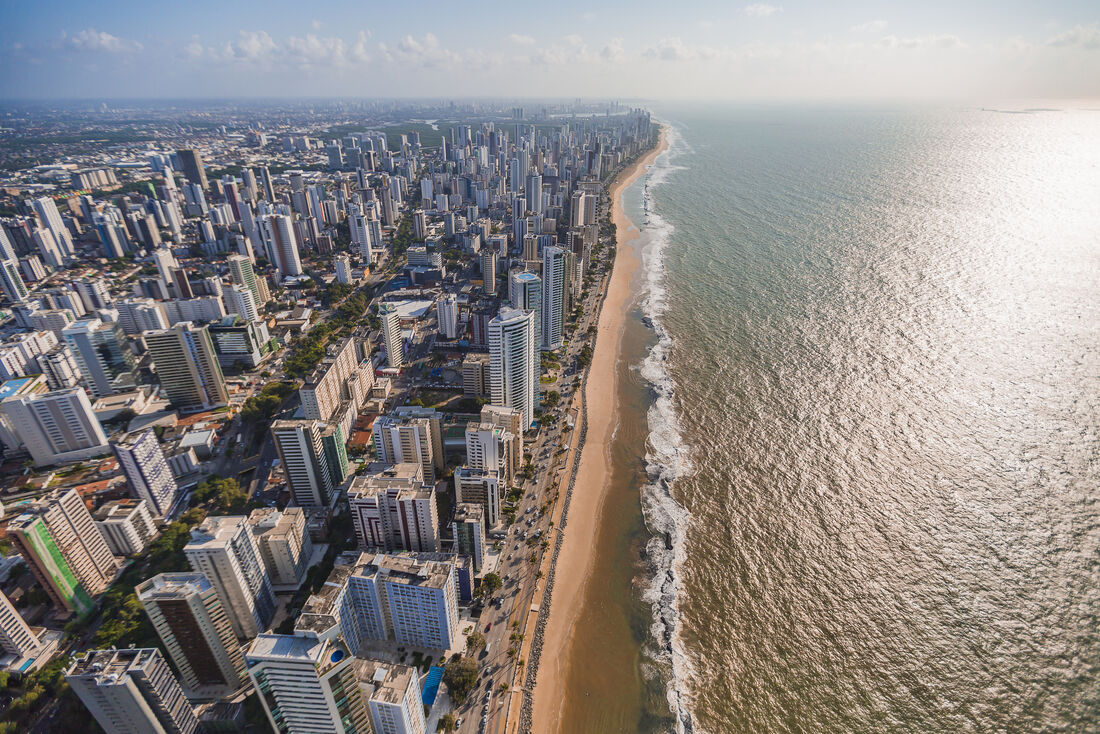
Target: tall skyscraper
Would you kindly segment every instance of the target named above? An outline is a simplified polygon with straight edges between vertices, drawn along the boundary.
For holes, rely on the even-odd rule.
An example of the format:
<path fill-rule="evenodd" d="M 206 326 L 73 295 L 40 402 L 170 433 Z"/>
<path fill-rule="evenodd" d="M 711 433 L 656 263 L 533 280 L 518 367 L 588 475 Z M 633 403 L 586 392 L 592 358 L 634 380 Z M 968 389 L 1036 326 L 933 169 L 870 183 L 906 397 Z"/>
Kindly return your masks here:
<path fill-rule="evenodd" d="M 95 650 L 87 652 L 66 671 L 66 680 L 105 732 L 126 732 L 136 734 L 194 734 L 199 731 L 199 721 L 158 648 L 132 648 L 123 650 Z"/>
<path fill-rule="evenodd" d="M 480 264 L 483 282 L 483 290 L 486 295 L 496 295 L 497 289 L 497 253 L 489 248 L 485 248 L 480 255 Z"/>
<path fill-rule="evenodd" d="M 458 334 L 458 304 L 457 297 L 453 294 L 444 294 L 436 304 L 438 329 L 441 336 L 447 340 L 453 340 L 457 338 Z"/>
<path fill-rule="evenodd" d="M 301 629 L 290 635 L 262 634 L 252 641 L 245 653 L 247 670 L 274 731 L 287 734 L 372 734 L 369 715 L 352 667 L 355 649 L 349 648 L 331 618 L 319 626 L 321 631 Z"/>
<path fill-rule="evenodd" d="M 237 314 L 245 321 L 256 321 L 259 315 L 253 292 L 244 286 L 234 284 L 224 290 L 222 295 L 228 312 Z"/>
<path fill-rule="evenodd" d="M 213 584 L 238 638 L 245 639 L 254 637 L 267 627 L 275 611 L 275 600 L 268 572 L 245 517 L 241 516 L 207 517 L 200 526 L 192 530 L 191 540 L 184 548 L 184 552 L 193 570 L 206 576 Z"/>
<path fill-rule="evenodd" d="M 492 382 L 491 391 L 493 404 L 516 409 L 522 414 L 525 426 L 532 422 L 538 402 L 538 365 L 536 347 L 535 312 L 503 307 L 498 314 L 489 324 L 489 340 Z"/>
<path fill-rule="evenodd" d="M 97 318 L 87 318 L 73 323 L 63 329 L 61 333 L 63 339 L 73 353 L 88 388 L 94 397 L 101 397 L 118 392 L 113 381 L 121 373 L 131 369 L 134 359 L 125 344 L 125 340 L 118 323 L 106 323 Z"/>
<path fill-rule="evenodd" d="M 327 506 L 334 490 L 333 474 L 323 445 L 322 436 L 328 426 L 324 422 L 313 420 L 278 420 L 273 423 L 270 430 L 296 504 L 303 507 L 318 507 Z"/>
<path fill-rule="evenodd" d="M 251 260 L 243 255 L 231 254 L 227 259 L 230 274 L 234 283 L 246 287 L 252 292 L 257 308 L 265 303 L 267 299 L 265 293 L 262 293 Z"/>
<path fill-rule="evenodd" d="M 542 329 L 542 311 L 543 285 L 542 280 L 536 273 L 524 271 L 515 271 L 510 274 L 509 281 L 509 300 L 514 308 L 530 311 L 534 314 L 535 339 L 541 341 Z"/>
<path fill-rule="evenodd" d="M 38 581 L 55 604 L 79 615 L 92 611 L 94 604 L 92 597 L 105 590 L 114 577 L 118 567 L 115 559 L 79 495 L 74 489 L 55 491 L 36 501 L 19 507 L 21 514 L 10 521 L 6 531 Z"/>
<path fill-rule="evenodd" d="M 113 554 L 120 556 L 133 556 L 143 551 L 158 532 L 147 502 L 142 499 L 127 498 L 107 502 L 96 510 L 94 517 L 96 524 Z"/>
<path fill-rule="evenodd" d="M 229 619 L 210 580 L 201 573 L 162 573 L 139 584 L 135 592 L 174 663 L 191 695 L 197 698 L 222 696 L 239 689 L 246 679 L 243 657 Z"/>
<path fill-rule="evenodd" d="M 352 205 L 349 209 L 348 220 L 352 245 L 358 248 L 360 255 L 368 264 L 372 262 L 374 253 L 373 252 L 368 214 L 362 212 L 357 205 Z"/>
<path fill-rule="evenodd" d="M 27 624 L 25 620 L 11 604 L 8 598 L 4 593 L 0 591 L 0 650 L 18 660 L 25 657 L 34 657 L 38 652 L 41 645 L 39 638 Z"/>
<path fill-rule="evenodd" d="M 455 550 L 457 554 L 469 556 L 473 563 L 475 572 L 479 572 L 484 562 L 484 550 L 486 545 L 485 528 L 485 510 L 481 505 L 472 503 L 463 503 L 457 505 L 453 520 L 451 524 L 452 535 L 455 541 Z"/>
<path fill-rule="evenodd" d="M 184 175 L 191 183 L 199 185 L 203 191 L 209 190 L 209 186 L 201 155 L 195 149 L 183 149 L 177 150 L 176 155 Z"/>
<path fill-rule="evenodd" d="M 165 330 L 145 332 L 143 337 L 154 363 L 160 383 L 172 405 L 183 411 L 196 411 L 207 410 L 228 404 L 228 391 L 207 326 L 196 326 L 187 320 Z"/>
<path fill-rule="evenodd" d="M 272 260 L 283 278 L 300 275 L 303 273 L 298 247 L 298 240 L 291 217 L 284 215 L 269 215 L 262 220 L 261 227 L 265 244 L 268 249 Z"/>
<path fill-rule="evenodd" d="M 384 303 L 379 306 L 379 315 L 382 322 L 383 339 L 387 355 L 387 365 L 392 368 L 400 368 L 404 363 L 404 342 L 399 315 L 395 305 Z"/>
<path fill-rule="evenodd" d="M 389 550 L 434 551 L 438 549 L 438 520 L 434 487 L 423 483 L 421 466 L 414 463 L 403 463 L 390 466 L 378 473 L 355 477 L 348 490 L 347 497 L 358 544 L 361 549 L 378 548 Z"/>
<path fill-rule="evenodd" d="M 29 292 L 22 278 L 18 262 L 14 259 L 2 258 L 0 262 L 0 287 L 7 298 L 14 304 L 22 303 L 29 297 Z"/>
<path fill-rule="evenodd" d="M 542 276 L 543 284 L 541 334 L 542 350 L 556 350 L 562 347 L 564 332 L 565 313 L 567 293 L 566 285 L 567 275 L 567 254 L 564 249 L 553 246 L 543 247 L 543 267 Z"/>
<path fill-rule="evenodd" d="M 408 463 L 420 463 L 425 483 L 434 484 L 437 469 L 442 470 L 444 463 L 440 414 L 427 408 L 419 411 L 406 410 L 394 412 L 390 415 L 377 418 L 372 427 L 377 459 L 389 464 Z"/>
<path fill-rule="evenodd" d="M 98 421 L 85 391 L 79 388 L 70 388 L 39 394 L 14 395 L 0 403 L 0 408 L 7 416 L 12 430 L 27 448 L 36 466 L 44 466 L 84 460 L 110 453 L 106 435 Z"/>
<path fill-rule="evenodd" d="M 511 453 L 514 447 L 513 435 L 502 428 L 491 423 L 481 422 L 471 422 L 467 424 L 465 433 L 467 464 L 472 469 L 496 470 L 508 486 L 514 483 L 512 470 L 513 464 Z"/>
<path fill-rule="evenodd" d="M 360 682 L 363 694 L 367 701 L 375 731 L 379 734 L 424 734 L 428 731 L 425 719 L 418 670 L 414 667 L 392 663 L 357 658 L 353 663 L 356 680 Z"/>
<path fill-rule="evenodd" d="M 62 218 L 53 199 L 46 196 L 33 201 L 33 208 L 43 226 L 50 234 L 63 260 L 71 258 L 76 254 L 71 235 Z"/>
<path fill-rule="evenodd" d="M 168 466 L 156 435 L 152 429 L 148 429 L 143 432 L 130 434 L 112 444 L 112 449 L 127 479 L 132 495 L 136 498 L 145 500 L 156 516 L 163 516 L 170 510 L 177 496 L 178 486 Z"/>
<path fill-rule="evenodd" d="M 263 508 L 253 511 L 248 517 L 248 522 L 273 584 L 279 586 L 297 587 L 302 583 L 309 568 L 313 552 L 313 545 L 308 531 L 306 513 L 301 507 L 278 510 L 274 508 Z"/>

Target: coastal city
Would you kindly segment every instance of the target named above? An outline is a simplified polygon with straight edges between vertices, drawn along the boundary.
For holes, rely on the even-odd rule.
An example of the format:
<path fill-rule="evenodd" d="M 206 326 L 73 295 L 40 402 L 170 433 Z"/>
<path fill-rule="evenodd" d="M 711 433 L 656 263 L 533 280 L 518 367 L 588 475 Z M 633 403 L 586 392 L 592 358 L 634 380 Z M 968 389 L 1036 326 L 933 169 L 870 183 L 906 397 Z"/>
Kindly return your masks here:
<path fill-rule="evenodd" d="M 659 147 L 660 131 L 647 110 L 612 102 L 129 102 L 8 105 L 0 118 L 0 438 L 0 732 L 91 731 L 149 733 L 251 732 L 393 734 L 531 731 L 538 713 L 533 694 L 556 579 L 574 570 L 556 568 L 576 482 L 588 415 L 586 389 L 620 233 L 612 187 L 636 176 Z"/>

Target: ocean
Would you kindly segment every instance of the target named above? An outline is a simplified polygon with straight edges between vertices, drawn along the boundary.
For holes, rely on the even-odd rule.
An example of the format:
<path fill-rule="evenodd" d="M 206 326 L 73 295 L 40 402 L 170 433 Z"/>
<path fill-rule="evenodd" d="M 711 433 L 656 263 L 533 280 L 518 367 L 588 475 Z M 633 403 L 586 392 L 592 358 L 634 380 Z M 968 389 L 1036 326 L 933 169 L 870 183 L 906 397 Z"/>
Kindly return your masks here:
<path fill-rule="evenodd" d="M 625 343 L 624 425 L 644 410 L 650 431 L 643 448 L 620 447 L 624 478 L 640 496 L 646 526 L 619 516 L 619 573 L 633 573 L 633 600 L 597 599 L 620 625 L 630 625 L 640 675 L 589 686 L 598 698 L 630 700 L 612 721 L 573 715 L 565 723 L 594 731 L 811 732 L 1084 731 L 1100 727 L 1100 469 L 1100 111 L 1042 110 L 815 108 L 794 106 L 657 108 L 672 132 L 671 149 L 627 195 L 628 213 L 645 229 L 637 311 Z M 604 716 L 620 702 L 584 703 Z"/>

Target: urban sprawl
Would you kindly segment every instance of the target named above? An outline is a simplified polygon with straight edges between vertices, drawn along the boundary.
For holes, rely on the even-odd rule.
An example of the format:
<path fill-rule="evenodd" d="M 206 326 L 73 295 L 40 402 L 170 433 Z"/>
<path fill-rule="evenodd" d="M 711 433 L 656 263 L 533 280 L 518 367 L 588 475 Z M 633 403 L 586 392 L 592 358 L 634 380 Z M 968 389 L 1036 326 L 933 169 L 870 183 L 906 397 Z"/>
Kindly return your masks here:
<path fill-rule="evenodd" d="M 70 106 L 0 110 L 0 439 L 4 451 L 0 475 L 0 732 L 95 731 L 145 733 L 254 732 L 418 734 L 437 731 L 510 732 L 528 729 L 542 613 L 545 617 L 584 422 L 583 385 L 616 244 L 606 198 L 608 181 L 657 142 L 648 112 L 615 104 L 321 103 Z"/>

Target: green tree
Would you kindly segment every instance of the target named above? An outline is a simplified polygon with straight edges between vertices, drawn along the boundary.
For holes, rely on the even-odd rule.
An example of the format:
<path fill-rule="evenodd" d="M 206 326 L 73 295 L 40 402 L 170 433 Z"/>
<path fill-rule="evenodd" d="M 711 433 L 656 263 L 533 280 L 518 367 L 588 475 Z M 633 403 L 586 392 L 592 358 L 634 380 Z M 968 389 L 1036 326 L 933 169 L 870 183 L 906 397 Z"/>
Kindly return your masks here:
<path fill-rule="evenodd" d="M 452 698 L 459 703 L 463 702 L 469 693 L 473 690 L 477 683 L 478 677 L 477 665 L 474 659 L 456 655 L 447 664 L 444 670 L 443 681 L 446 684 Z"/>
<path fill-rule="evenodd" d="M 485 647 L 486 641 L 484 636 L 481 632 L 475 631 L 468 635 L 467 636 L 467 649 L 473 651 Z"/>
<path fill-rule="evenodd" d="M 502 587 L 503 583 L 501 578 L 498 574 L 490 572 L 485 575 L 482 580 L 481 590 L 486 596 L 491 597 Z"/>
<path fill-rule="evenodd" d="M 446 713 L 441 716 L 439 720 L 439 731 L 448 733 L 453 732 L 457 729 L 456 717 L 451 713 Z"/>

